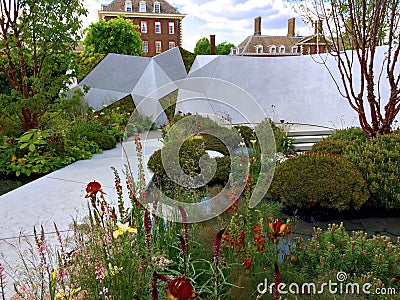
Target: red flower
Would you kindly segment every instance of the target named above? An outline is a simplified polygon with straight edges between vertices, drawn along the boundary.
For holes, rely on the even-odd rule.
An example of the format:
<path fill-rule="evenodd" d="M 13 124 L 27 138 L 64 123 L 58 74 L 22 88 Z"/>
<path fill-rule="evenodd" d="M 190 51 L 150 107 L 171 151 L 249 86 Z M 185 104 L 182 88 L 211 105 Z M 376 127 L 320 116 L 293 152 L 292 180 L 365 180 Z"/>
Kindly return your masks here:
<path fill-rule="evenodd" d="M 253 258 L 249 257 L 245 257 L 243 261 L 245 271 L 246 270 L 250 270 L 252 269 L 252 265 L 254 261 Z"/>
<path fill-rule="evenodd" d="M 281 237 L 286 235 L 290 233 L 290 229 L 288 225 L 286 224 L 282 224 L 282 223 L 279 219 L 275 219 L 274 223 L 270 221 L 269 223 L 269 227 L 270 231 L 268 234 L 268 235 L 272 242 L 278 242 L 281 238 Z"/>
<path fill-rule="evenodd" d="M 187 279 L 183 277 L 177 277 L 168 283 L 168 287 L 169 291 L 166 292 L 166 296 L 168 300 L 183 300 L 196 298 L 199 294 L 193 292 L 193 287 Z"/>
<path fill-rule="evenodd" d="M 85 198 L 94 197 L 95 197 L 98 192 L 102 193 L 100 194 L 105 194 L 103 190 L 101 188 L 101 184 L 99 182 L 93 181 L 94 182 L 90 182 L 87 186 L 86 189 L 87 195 L 86 193 Z"/>

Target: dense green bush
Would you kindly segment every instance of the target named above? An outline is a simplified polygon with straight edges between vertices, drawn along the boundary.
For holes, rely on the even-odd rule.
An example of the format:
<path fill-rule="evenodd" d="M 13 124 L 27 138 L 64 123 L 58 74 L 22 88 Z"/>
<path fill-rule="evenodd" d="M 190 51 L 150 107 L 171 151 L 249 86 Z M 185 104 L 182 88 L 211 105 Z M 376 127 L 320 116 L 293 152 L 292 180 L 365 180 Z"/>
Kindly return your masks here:
<path fill-rule="evenodd" d="M 346 149 L 350 146 L 352 142 L 343 140 L 330 139 L 329 137 L 325 138 L 318 142 L 313 145 L 311 151 L 316 152 L 323 152 L 332 154 L 337 155 L 343 155 Z"/>
<path fill-rule="evenodd" d="M 321 153 L 311 153 L 301 155 L 288 159 L 276 167 L 274 176 L 269 193 L 270 197 L 276 200 L 281 200 L 284 205 L 310 209 L 334 209 L 339 211 L 351 209 L 359 209 L 368 199 L 369 195 L 366 183 L 362 176 L 361 172 L 350 162 L 343 157 Z"/>
<path fill-rule="evenodd" d="M 148 163 L 148 167 L 153 173 L 158 175 L 165 174 L 165 170 L 162 162 L 161 151 L 163 150 L 166 156 L 166 160 L 168 160 L 169 151 L 172 149 L 179 149 L 179 158 L 180 166 L 176 166 L 177 169 L 181 167 L 185 174 L 190 175 L 194 175 L 200 173 L 200 168 L 198 162 L 202 156 L 207 155 L 202 145 L 202 141 L 198 139 L 192 139 L 184 142 L 180 148 L 173 142 L 167 145 L 162 149 L 157 150 L 150 158 Z"/>
<path fill-rule="evenodd" d="M 356 127 L 351 127 L 346 129 L 338 130 L 334 133 L 328 137 L 323 139 L 319 142 L 315 143 L 312 148 L 312 151 L 319 152 L 325 152 L 333 154 L 343 155 L 348 147 L 365 142 L 367 138 L 367 136 L 364 131 L 360 128 Z"/>
<path fill-rule="evenodd" d="M 306 282 L 313 282 L 318 283 L 318 278 L 324 282 L 327 280 L 327 275 L 335 276 L 335 281 L 337 272 L 344 272 L 352 276 L 351 282 L 357 282 L 362 284 L 366 282 L 376 282 L 380 281 L 384 283 L 386 287 L 398 287 L 398 283 L 395 278 L 399 272 L 398 257 L 400 253 L 399 244 L 395 244 L 386 236 L 374 236 L 367 239 L 367 234 L 361 231 L 348 234 L 342 224 L 338 225 L 332 224 L 325 232 L 318 228 L 314 233 L 311 240 L 307 243 L 301 238 L 296 238 L 296 247 L 293 247 L 294 252 L 291 261 L 292 268 L 296 269 L 296 275 Z M 378 297 L 381 299 L 388 299 L 391 297 Z M 366 299 L 379 299 L 372 297 Z M 355 296 L 356 300 L 360 295 Z"/>
<path fill-rule="evenodd" d="M 158 150 L 152 154 L 148 162 L 148 167 L 154 174 L 153 181 L 160 190 L 167 196 L 173 199 L 179 198 L 188 201 L 194 202 L 198 201 L 205 196 L 205 187 L 196 189 L 188 188 L 176 183 L 171 179 L 170 179 L 165 170 L 162 160 L 161 152 L 163 149 L 167 161 L 170 161 L 169 155 L 176 155 L 176 151 L 168 152 L 174 149 L 179 149 L 179 165 L 173 166 L 177 168 L 174 171 L 181 169 L 185 174 L 193 177 L 200 173 L 199 161 L 201 157 L 207 155 L 202 145 L 202 141 L 198 139 L 192 139 L 184 142 L 180 148 L 173 142 L 170 143 L 163 148 Z"/>
<path fill-rule="evenodd" d="M 91 158 L 93 153 L 101 151 L 96 143 L 91 142 L 85 139 L 75 142 L 67 139 L 66 136 L 58 132 L 50 131 L 42 131 L 33 129 L 27 132 L 20 137 L 14 138 L 3 137 L 0 154 L 0 174 L 18 176 L 22 175 L 26 176 L 37 175 L 43 175 L 61 168 L 77 160 Z"/>
<path fill-rule="evenodd" d="M 349 129 L 339 130 L 327 138 L 314 145 L 312 151 L 317 152 L 324 152 L 342 155 L 357 166 L 360 170 L 368 184 L 369 191 L 371 196 L 367 204 L 371 206 L 387 209 L 396 208 L 400 208 L 400 182 L 397 177 L 400 171 L 400 135 L 398 130 L 388 135 L 380 135 L 375 138 L 367 139 L 366 135 L 361 128 L 347 128 Z"/>
<path fill-rule="evenodd" d="M 82 79 L 86 77 L 101 61 L 107 55 L 103 54 L 94 54 L 81 52 L 81 53 L 76 54 L 75 59 L 77 63 L 78 67 L 78 71 L 77 78 L 78 82 L 82 81 Z"/>
<path fill-rule="evenodd" d="M 400 170 L 400 135 L 396 132 L 389 135 L 380 135 L 375 138 L 369 139 L 363 143 L 354 145 L 346 149 L 344 156 L 355 164 L 361 171 L 368 184 L 368 187 L 371 194 L 370 201 L 367 203 L 370 205 L 387 209 L 396 208 L 400 208 L 400 182 L 399 178 Z"/>
<path fill-rule="evenodd" d="M 110 134 L 106 132 L 99 133 L 97 132 L 86 132 L 84 136 L 88 141 L 97 143 L 98 144 L 100 149 L 105 150 L 109 150 L 115 148 L 116 144 L 116 140 L 113 135 Z"/>

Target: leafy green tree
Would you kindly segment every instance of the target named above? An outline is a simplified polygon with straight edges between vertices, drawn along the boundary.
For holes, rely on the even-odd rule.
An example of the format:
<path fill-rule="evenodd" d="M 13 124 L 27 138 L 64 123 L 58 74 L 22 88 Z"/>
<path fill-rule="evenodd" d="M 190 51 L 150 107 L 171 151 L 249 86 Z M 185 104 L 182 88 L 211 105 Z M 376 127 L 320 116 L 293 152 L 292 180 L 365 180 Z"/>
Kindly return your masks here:
<path fill-rule="evenodd" d="M 225 42 L 222 42 L 216 46 L 216 54 L 221 55 L 226 55 L 230 54 L 231 48 L 236 46 L 234 44 Z"/>
<path fill-rule="evenodd" d="M 317 18 L 322 19 L 325 25 L 324 34 L 327 39 L 333 42 L 329 50 L 336 61 L 336 66 L 341 77 L 333 79 L 339 91 L 353 109 L 357 112 L 359 121 L 362 128 L 369 137 L 374 137 L 379 134 L 387 134 L 391 132 L 395 120 L 400 110 L 400 76 L 398 70 L 400 47 L 399 35 L 400 13 L 400 2 L 396 0 L 381 0 L 377 1 L 367 0 L 288 0 L 293 3 L 306 22 L 311 22 Z M 383 61 L 377 57 L 377 46 L 385 45 L 385 57 Z M 380 87 L 385 82 L 389 89 L 389 93 L 383 93 Z M 354 50 L 343 53 L 342 49 L 350 49 Z M 329 67 L 325 64 L 330 74 L 332 73 Z"/>
<path fill-rule="evenodd" d="M 210 54 L 210 42 L 208 38 L 204 37 L 200 39 L 199 39 L 196 44 L 194 50 L 194 54 L 197 55 L 206 55 Z"/>
<path fill-rule="evenodd" d="M 85 52 L 98 53 L 104 54 L 113 53 L 128 55 L 135 55 L 139 56 L 142 55 L 142 42 L 140 34 L 137 29 L 140 28 L 133 24 L 132 20 L 126 19 L 122 15 L 108 21 L 101 20 L 95 23 L 90 24 L 84 42 Z"/>
<path fill-rule="evenodd" d="M 81 25 L 80 17 L 87 13 L 80 0 L 12 0 L 0 2 L 0 72 L 2 72 L 11 91 L 9 95 L 0 91 L 0 110 L 3 115 L 21 125 L 25 131 L 38 127 L 40 118 L 48 110 L 59 102 L 60 91 L 66 90 L 75 74 L 76 69 L 74 62 L 73 50 L 77 45 L 80 38 L 79 34 Z"/>
<path fill-rule="evenodd" d="M 196 45 L 194 49 L 194 54 L 197 55 L 209 55 L 210 53 L 210 42 L 208 38 L 204 37 L 197 41 Z M 230 53 L 230 49 L 235 46 L 234 44 L 225 42 L 223 42 L 215 46 L 215 53 L 218 55 L 227 55 Z"/>

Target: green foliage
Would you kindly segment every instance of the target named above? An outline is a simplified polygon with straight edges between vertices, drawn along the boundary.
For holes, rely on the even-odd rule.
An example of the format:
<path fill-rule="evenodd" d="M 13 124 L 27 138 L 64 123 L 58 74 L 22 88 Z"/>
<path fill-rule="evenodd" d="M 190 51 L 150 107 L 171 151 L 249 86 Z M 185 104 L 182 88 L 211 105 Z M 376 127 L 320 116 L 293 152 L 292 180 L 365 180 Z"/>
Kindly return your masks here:
<path fill-rule="evenodd" d="M 78 54 L 76 54 L 75 59 L 78 65 L 77 80 L 79 82 L 83 80 L 101 61 L 105 56 L 105 54 L 90 53 L 86 52 L 82 52 Z"/>
<path fill-rule="evenodd" d="M 246 146 L 246 147 L 250 147 L 254 146 L 252 142 L 250 141 L 256 141 L 257 144 L 258 142 L 257 136 L 256 134 L 252 128 L 248 126 L 244 126 L 243 125 L 239 126 L 235 126 L 236 130 L 238 130 Z"/>
<path fill-rule="evenodd" d="M 185 174 L 193 177 L 200 173 L 199 161 L 201 157 L 207 155 L 202 145 L 201 140 L 192 139 L 184 142 L 180 148 L 173 142 L 168 143 L 166 146 L 152 154 L 148 162 L 148 167 L 154 174 L 153 181 L 156 185 L 164 194 L 173 199 L 182 198 L 186 202 L 190 201 L 195 202 L 199 201 L 205 194 L 205 188 L 188 188 L 174 182 L 166 172 L 163 164 L 161 151 L 164 151 L 165 161 L 171 161 L 170 155 L 176 155 L 175 149 L 179 149 L 179 163 L 174 170 L 170 170 L 174 173 L 181 169 Z"/>
<path fill-rule="evenodd" d="M 181 47 L 179 47 L 179 48 L 187 73 L 189 72 L 192 65 L 196 57 L 196 55 L 192 53 L 191 52 L 186 50 Z"/>
<path fill-rule="evenodd" d="M 367 239 L 367 234 L 361 231 L 348 234 L 342 224 L 338 225 L 333 224 L 329 226 L 325 232 L 318 228 L 315 231 L 310 242 L 306 243 L 300 238 L 296 239 L 296 246 L 294 250 L 292 262 L 298 276 L 305 282 L 312 282 L 319 277 L 325 277 L 326 274 L 335 274 L 340 271 L 344 272 L 352 276 L 348 280 L 354 282 L 368 282 L 375 283 L 379 280 L 383 282 L 387 287 L 396 285 L 394 278 L 399 271 L 398 261 L 399 247 L 391 242 L 389 237 L 381 236 L 377 236 Z"/>
<path fill-rule="evenodd" d="M 316 152 L 325 152 L 333 154 L 343 155 L 346 151 L 347 148 L 355 144 L 358 144 L 366 141 L 367 137 L 365 133 L 361 128 L 355 127 L 351 127 L 346 129 L 338 130 L 334 133 L 328 137 L 321 140 L 313 145 L 312 150 Z"/>
<path fill-rule="evenodd" d="M 19 138 L 12 138 L 4 137 L 1 145 L 0 160 L 0 174 L 20 176 L 43 175 L 49 173 L 65 166 L 77 160 L 91 158 L 92 153 L 99 152 L 100 150 L 97 144 L 84 139 L 74 143 L 59 132 L 49 131 L 40 131 L 32 128 Z"/>
<path fill-rule="evenodd" d="M 54 109 L 53 105 L 59 102 L 61 91 L 67 90 L 68 85 L 76 74 L 76 67 L 72 50 L 76 47 L 80 39 L 81 17 L 87 13 L 81 1 L 75 0 L 64 2 L 49 0 L 6 1 L 0 8 L 0 15 L 10 16 L 7 21 L 0 23 L 0 48 L 2 52 L 0 59 L 0 69 L 6 76 L 10 93 L 1 95 L 0 108 L 3 114 L 11 118 L 22 127 L 25 131 L 39 126 L 41 116 L 47 111 Z"/>
<path fill-rule="evenodd" d="M 216 137 L 209 134 L 203 133 L 205 134 L 201 134 L 202 139 L 203 143 L 203 146 L 205 150 L 210 150 L 218 152 L 224 155 L 229 156 L 229 152 L 227 148 L 223 142 L 219 139 Z"/>
<path fill-rule="evenodd" d="M 134 25 L 132 21 L 123 17 L 121 14 L 119 16 L 108 21 L 101 20 L 95 23 L 91 23 L 88 29 L 84 40 L 85 52 L 106 54 L 111 53 L 141 56 L 142 54 L 142 42 L 140 33 L 137 30 L 138 26 Z"/>
<path fill-rule="evenodd" d="M 199 39 L 196 44 L 194 50 L 194 54 L 197 55 L 209 55 L 210 53 L 210 42 L 208 38 L 204 37 L 200 39 Z M 218 55 L 226 55 L 230 54 L 230 49 L 235 46 L 234 44 L 225 42 L 224 42 L 217 44 L 215 47 L 215 54 Z"/>
<path fill-rule="evenodd" d="M 215 50 L 217 55 L 229 55 L 232 47 L 235 47 L 235 45 L 231 43 L 223 42 L 217 45 Z"/>
<path fill-rule="evenodd" d="M 360 144 L 355 144 L 351 147 L 347 148 L 344 156 L 355 164 L 360 170 L 368 184 L 368 187 L 371 194 L 370 200 L 367 204 L 377 207 L 387 209 L 400 208 L 400 182 L 398 177 L 400 173 L 400 134 L 395 132 L 389 135 L 379 135 L 375 138 L 369 139 Z"/>
<path fill-rule="evenodd" d="M 359 208 L 368 200 L 369 194 L 366 182 L 363 178 L 361 173 L 353 164 L 342 157 L 321 153 L 308 153 L 291 158 L 278 165 L 275 170 L 274 177 L 268 194 L 274 199 L 281 200 L 284 205 L 310 209 L 332 209 L 340 211 Z"/>
<path fill-rule="evenodd" d="M 106 132 L 99 133 L 95 132 L 86 132 L 84 136 L 89 142 L 93 142 L 97 144 L 101 150 L 109 150 L 115 148 L 116 144 L 116 140 L 113 135 L 110 134 Z"/>
<path fill-rule="evenodd" d="M 208 38 L 204 37 L 200 39 L 199 39 L 196 44 L 194 50 L 194 54 L 197 55 L 209 55 L 210 53 L 210 42 Z"/>
<path fill-rule="evenodd" d="M 400 170 L 400 158 L 399 154 L 400 144 L 400 134 L 396 131 L 388 135 L 379 135 L 375 138 L 368 139 L 365 133 L 359 128 L 349 128 L 344 130 L 339 130 L 327 138 L 314 145 L 312 151 L 317 152 L 324 152 L 342 155 L 357 166 L 360 170 L 368 184 L 368 188 L 370 192 L 371 196 L 367 204 L 371 206 L 378 207 L 385 209 L 400 208 L 400 185 L 397 178 Z"/>

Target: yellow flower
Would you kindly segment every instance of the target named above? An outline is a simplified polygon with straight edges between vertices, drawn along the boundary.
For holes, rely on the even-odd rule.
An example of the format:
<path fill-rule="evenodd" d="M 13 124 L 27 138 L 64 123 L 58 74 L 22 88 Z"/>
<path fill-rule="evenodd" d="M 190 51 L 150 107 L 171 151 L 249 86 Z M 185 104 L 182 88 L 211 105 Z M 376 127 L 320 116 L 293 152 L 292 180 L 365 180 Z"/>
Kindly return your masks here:
<path fill-rule="evenodd" d="M 14 162 L 17 160 L 17 157 L 14 155 L 13 154 L 11 161 Z"/>
<path fill-rule="evenodd" d="M 17 161 L 19 165 L 20 163 L 20 165 L 25 163 L 26 159 L 24 158 L 19 158 Z"/>
<path fill-rule="evenodd" d="M 80 292 L 81 288 L 76 288 L 78 289 L 71 289 L 69 293 L 66 294 L 69 294 L 68 300 L 73 300 L 74 298 L 73 296 L 79 292 Z M 65 292 L 60 291 L 58 291 L 56 295 L 56 299 L 66 299 L 64 298 L 68 296 L 64 293 Z"/>
<path fill-rule="evenodd" d="M 52 277 L 51 275 L 52 279 L 52 282 L 55 282 L 57 277 L 57 271 L 55 268 L 52 273 Z"/>
<path fill-rule="evenodd" d="M 255 141 L 257 140 L 253 139 L 249 141 L 253 144 L 254 147 L 254 144 L 257 142 Z"/>
<path fill-rule="evenodd" d="M 117 222 L 117 224 L 116 224 L 118 229 L 113 232 L 113 237 L 116 239 L 121 235 L 125 234 L 126 232 L 133 233 L 137 233 L 137 230 L 138 229 L 129 227 L 129 224 L 127 223 L 121 224 L 123 223 Z"/>

